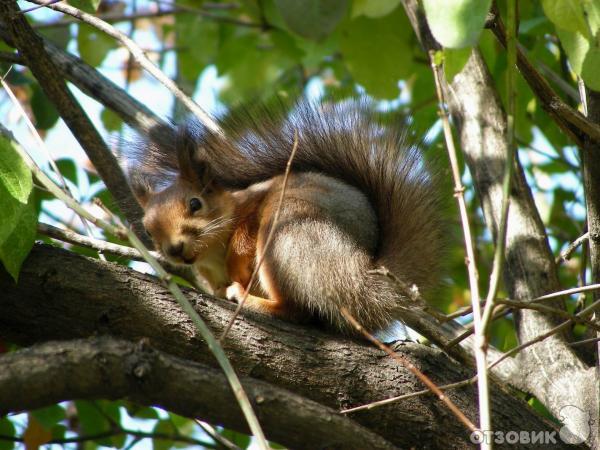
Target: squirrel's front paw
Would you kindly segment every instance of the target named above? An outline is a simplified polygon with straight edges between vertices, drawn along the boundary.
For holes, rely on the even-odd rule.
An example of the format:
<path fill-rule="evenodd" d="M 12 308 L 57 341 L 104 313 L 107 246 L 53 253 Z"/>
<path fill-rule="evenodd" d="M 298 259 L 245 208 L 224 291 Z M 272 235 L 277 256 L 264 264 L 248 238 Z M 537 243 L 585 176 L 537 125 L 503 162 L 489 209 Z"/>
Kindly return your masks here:
<path fill-rule="evenodd" d="M 244 295 L 245 289 L 241 284 L 237 282 L 233 282 L 231 285 L 226 288 L 225 293 L 225 297 L 229 300 L 240 302 Z"/>

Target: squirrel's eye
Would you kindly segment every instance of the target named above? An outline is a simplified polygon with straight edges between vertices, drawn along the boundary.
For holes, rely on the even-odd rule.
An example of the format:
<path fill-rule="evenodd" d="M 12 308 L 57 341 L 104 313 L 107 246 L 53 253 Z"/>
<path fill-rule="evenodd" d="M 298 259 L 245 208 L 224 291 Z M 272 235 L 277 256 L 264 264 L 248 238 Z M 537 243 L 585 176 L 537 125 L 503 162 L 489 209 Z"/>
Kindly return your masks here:
<path fill-rule="evenodd" d="M 189 207 L 191 212 L 193 213 L 199 210 L 203 207 L 203 205 L 202 201 L 198 198 L 191 198 L 189 202 Z"/>

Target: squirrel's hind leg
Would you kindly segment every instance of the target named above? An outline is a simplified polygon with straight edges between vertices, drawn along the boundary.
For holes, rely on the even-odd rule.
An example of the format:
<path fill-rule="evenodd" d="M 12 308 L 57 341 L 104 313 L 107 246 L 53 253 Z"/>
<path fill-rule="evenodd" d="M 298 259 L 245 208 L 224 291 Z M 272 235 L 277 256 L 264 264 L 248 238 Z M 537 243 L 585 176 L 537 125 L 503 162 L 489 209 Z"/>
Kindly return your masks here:
<path fill-rule="evenodd" d="M 268 314 L 273 315 L 281 315 L 281 306 L 279 301 L 248 294 L 244 302 L 244 307 Z M 242 301 L 246 292 L 245 288 L 238 282 L 233 282 L 226 290 L 225 294 L 227 299 L 235 301 L 239 303 Z"/>

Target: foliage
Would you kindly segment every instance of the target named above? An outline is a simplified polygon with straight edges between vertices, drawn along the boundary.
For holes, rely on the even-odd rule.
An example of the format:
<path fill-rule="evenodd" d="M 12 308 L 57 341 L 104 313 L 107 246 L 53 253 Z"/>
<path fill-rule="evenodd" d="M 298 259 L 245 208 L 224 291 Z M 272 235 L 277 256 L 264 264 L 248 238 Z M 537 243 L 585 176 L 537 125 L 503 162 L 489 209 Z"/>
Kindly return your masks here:
<path fill-rule="evenodd" d="M 182 84 L 199 93 L 201 76 L 215 69 L 221 81 L 214 88 L 219 106 L 226 108 L 253 101 L 272 101 L 276 96 L 294 98 L 316 86 L 324 99 L 341 99 L 362 94 L 374 97 L 390 114 L 390 121 L 406 121 L 420 137 L 426 136 L 427 156 L 444 155 L 439 133 L 435 90 L 428 60 L 421 50 L 399 0 L 315 0 L 303 1 L 273 0 L 238 2 L 231 8 L 216 8 L 209 2 L 178 0 L 177 13 L 118 23 L 137 41 L 150 42 L 156 62 Z M 518 79 L 516 130 L 520 157 L 547 227 L 552 248 L 557 253 L 584 232 L 582 187 L 576 175 L 579 164 L 578 152 L 545 112 L 523 78 Z M 592 89 L 600 90 L 600 5 L 594 0 L 543 0 L 539 2 L 520 2 L 520 23 L 518 39 L 532 62 L 571 105 L 578 106 L 576 79 L 578 75 Z M 156 409 L 138 408 L 125 402 L 77 402 L 72 405 L 58 405 L 28 413 L 26 424 L 7 418 L 0 419 L 0 436 L 24 436 L 27 442 L 40 444 L 67 436 L 89 436 L 106 433 L 105 437 L 88 441 L 85 448 L 100 446 L 124 447 L 139 439 L 125 429 L 124 420 L 132 416 L 140 423 L 151 423 L 150 430 L 173 437 L 154 441 L 154 449 L 161 450 L 180 445 L 179 435 L 207 437 L 190 421 Z M 16 281 L 22 262 L 33 245 L 38 212 L 45 218 L 66 219 L 54 210 L 55 203 L 33 190 L 31 174 L 4 137 L 0 141 L 0 260 Z M 473 47 L 481 49 L 503 99 L 507 55 L 484 24 L 491 1 L 473 0 L 423 0 L 424 8 L 434 35 L 445 47 L 436 56 L 443 63 L 446 76 L 450 80 L 463 68 Z M 85 62 L 99 69 L 112 70 L 110 76 L 132 89 L 148 80 L 136 74 L 114 40 L 87 25 L 75 24 L 70 34 L 66 25 L 40 29 L 40 33 L 60 47 L 76 50 Z M 6 79 L 27 107 L 39 131 L 57 129 L 58 114 L 27 68 L 15 66 Z M 84 204 L 96 196 L 111 205 L 110 194 L 80 156 L 59 160 L 59 168 Z M 457 247 L 449 252 L 448 288 L 433 300 L 438 308 L 450 313 L 469 303 L 463 250 Z M 491 240 L 483 225 L 477 197 L 469 195 L 469 208 L 476 232 L 480 279 L 488 280 L 492 251 Z M 123 11 L 130 15 L 157 10 L 154 2 L 137 2 L 137 9 L 122 1 L 73 0 L 69 3 L 100 16 Z M 564 286 L 574 286 L 587 273 L 583 257 L 578 253 L 559 270 Z M 492 330 L 492 342 L 504 350 L 516 346 L 511 318 L 498 321 Z M 99 116 L 103 130 L 114 135 L 123 131 L 123 121 L 112 111 L 105 108 Z M 227 430 L 218 431 L 244 449 L 249 445 L 249 438 Z M 44 13 L 30 16 L 36 22 L 50 21 Z M 0 439 L 0 450 L 12 448 L 11 442 Z M 175 108 L 158 112 L 175 116 Z M 498 1 L 498 10 L 505 11 L 504 1 Z M 72 248 L 94 257 L 89 250 Z M 79 223 L 69 223 L 70 228 L 80 228 Z M 115 61 L 122 65 L 115 72 Z"/>

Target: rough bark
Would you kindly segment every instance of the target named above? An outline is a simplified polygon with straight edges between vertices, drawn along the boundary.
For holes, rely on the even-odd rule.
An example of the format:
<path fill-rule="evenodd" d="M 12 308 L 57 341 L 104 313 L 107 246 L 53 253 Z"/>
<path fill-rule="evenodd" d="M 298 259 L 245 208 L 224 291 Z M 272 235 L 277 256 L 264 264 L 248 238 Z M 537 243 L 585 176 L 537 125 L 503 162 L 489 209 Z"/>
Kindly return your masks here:
<path fill-rule="evenodd" d="M 90 259 L 47 246 L 36 246 L 24 266 L 17 286 L 7 274 L 0 275 L 0 337 L 24 345 L 55 339 L 66 340 L 106 334 L 131 340 L 147 338 L 151 346 L 174 355 L 215 367 L 216 363 L 187 317 L 179 309 L 166 290 L 151 277 L 140 274 L 125 267 Z M 322 331 L 283 322 L 262 316 L 249 314 L 237 320 L 224 346 L 238 374 L 267 382 L 336 409 L 349 407 L 422 389 L 410 372 L 365 343 L 328 334 Z M 354 414 L 353 419 L 398 446 L 425 448 L 463 448 L 470 445 L 468 433 L 439 401 L 431 396 L 420 396 L 402 402 Z M 464 380 L 474 374 L 438 350 L 412 342 L 400 342 L 393 346 L 439 385 Z M 552 426 L 538 416 L 523 402 L 506 393 L 502 387 L 492 384 L 494 423 L 500 430 L 552 430 Z M 232 303 L 189 292 L 189 298 L 214 332 L 219 333 L 232 316 Z M 477 405 L 474 386 L 448 392 L 453 401 L 472 419 L 476 417 Z"/>
<path fill-rule="evenodd" d="M 81 399 L 115 399 L 126 398 L 140 405 L 161 407 L 187 417 L 196 417 L 249 433 L 245 420 L 223 374 L 218 370 L 157 351 L 142 343 L 137 344 L 105 337 L 48 343 L 0 356 L 0 415 L 23 408 L 32 409 L 66 400 Z M 263 429 L 270 439 L 292 448 L 333 449 L 390 449 L 397 448 L 379 436 L 333 410 L 317 403 L 266 383 L 247 378 L 241 381 L 252 402 Z"/>
<path fill-rule="evenodd" d="M 466 66 L 445 89 L 451 113 L 460 135 L 461 145 L 481 203 L 487 226 L 495 237 L 499 226 L 502 197 L 502 179 L 507 152 L 506 117 L 489 72 L 479 52 L 475 49 Z M 559 285 L 554 260 L 548 244 L 544 226 L 540 218 L 521 168 L 517 160 L 509 212 L 504 271 L 505 286 L 511 298 L 524 301 L 558 289 Z M 598 385 L 595 369 L 589 367 L 578 358 L 561 335 L 555 335 L 526 349 L 519 354 L 518 361 L 521 367 L 522 387 L 540 399 L 556 417 L 560 417 L 562 407 L 574 405 L 594 416 L 598 406 L 589 400 L 596 398 Z M 556 326 L 556 319 L 536 311 L 520 310 L 514 313 L 519 342 L 526 342 Z M 404 0 L 407 12 L 426 51 L 440 48 L 431 34 L 416 1 Z M 588 424 L 581 421 L 578 431 L 587 436 Z"/>
<path fill-rule="evenodd" d="M 590 237 L 588 241 L 590 259 L 591 283 L 600 283 L 600 157 L 600 142 L 586 137 L 581 153 L 584 186 L 587 214 L 587 224 Z M 586 89 L 587 118 L 593 123 L 600 124 L 600 93 Z M 593 417 L 597 425 L 600 418 L 600 387 L 597 387 L 595 397 L 590 398 L 590 407 L 595 407 L 596 413 Z M 596 377 L 600 386 L 600 341 L 596 345 L 595 359 L 596 363 Z M 600 448 L 600 425 L 594 429 L 594 448 Z M 600 292 L 591 294 L 593 302 L 600 299 Z M 600 314 L 596 311 L 596 318 Z"/>

